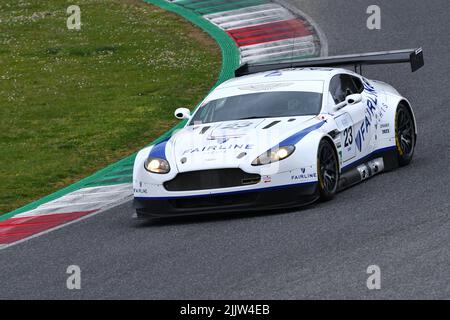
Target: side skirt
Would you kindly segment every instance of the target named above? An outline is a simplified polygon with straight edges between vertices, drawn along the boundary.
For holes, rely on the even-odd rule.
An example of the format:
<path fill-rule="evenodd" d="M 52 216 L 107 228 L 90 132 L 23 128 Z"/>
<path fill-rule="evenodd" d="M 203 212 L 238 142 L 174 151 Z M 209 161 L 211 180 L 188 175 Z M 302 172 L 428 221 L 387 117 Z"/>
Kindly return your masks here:
<path fill-rule="evenodd" d="M 338 191 L 341 191 L 352 186 L 370 178 L 379 173 L 393 170 L 399 166 L 397 157 L 396 148 L 392 147 L 377 151 L 362 159 L 344 168 L 340 176 L 338 188 Z"/>

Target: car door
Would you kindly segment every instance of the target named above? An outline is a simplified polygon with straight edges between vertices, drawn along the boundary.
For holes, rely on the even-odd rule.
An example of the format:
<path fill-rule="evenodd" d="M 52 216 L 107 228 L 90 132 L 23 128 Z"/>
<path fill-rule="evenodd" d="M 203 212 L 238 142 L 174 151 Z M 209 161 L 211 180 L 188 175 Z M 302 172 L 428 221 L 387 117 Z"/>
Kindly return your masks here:
<path fill-rule="evenodd" d="M 348 105 L 333 113 L 334 118 L 340 135 L 342 148 L 342 161 L 344 167 L 352 162 L 357 160 L 367 154 L 368 150 L 367 145 L 362 142 L 362 137 L 360 132 L 361 128 L 365 128 L 365 107 L 366 103 L 364 93 L 364 89 L 362 81 L 358 78 L 349 74 L 344 73 L 336 75 L 331 79 L 329 87 L 329 94 L 331 97 L 331 103 L 335 105 L 344 101 L 347 96 L 358 93 L 362 94 L 363 98 L 361 102 L 352 105 Z M 364 131 L 364 141 L 368 137 Z"/>

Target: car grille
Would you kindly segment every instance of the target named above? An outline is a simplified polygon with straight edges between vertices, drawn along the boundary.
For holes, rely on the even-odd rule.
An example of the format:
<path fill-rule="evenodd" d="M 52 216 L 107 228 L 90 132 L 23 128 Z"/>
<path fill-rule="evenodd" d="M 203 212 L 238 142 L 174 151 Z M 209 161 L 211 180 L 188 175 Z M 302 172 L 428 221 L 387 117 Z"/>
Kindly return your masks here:
<path fill-rule="evenodd" d="M 214 170 L 203 170 L 180 173 L 173 179 L 164 183 L 165 189 L 169 191 L 187 191 L 198 190 L 213 189 L 233 187 L 257 184 L 261 181 L 261 176 L 258 174 L 253 174 L 247 173 L 239 169 L 218 169 Z"/>

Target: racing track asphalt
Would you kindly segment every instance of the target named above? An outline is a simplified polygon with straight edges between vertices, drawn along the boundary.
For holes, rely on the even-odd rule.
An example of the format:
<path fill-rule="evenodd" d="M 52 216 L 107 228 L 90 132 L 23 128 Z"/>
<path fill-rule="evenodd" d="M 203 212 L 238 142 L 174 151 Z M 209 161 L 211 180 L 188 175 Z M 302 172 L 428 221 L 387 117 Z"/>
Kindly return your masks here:
<path fill-rule="evenodd" d="M 241 214 L 237 216 L 197 218 L 171 221 L 158 224 L 148 224 L 130 219 L 133 212 L 129 203 L 37 238 L 0 251 L 0 298 L 238 298 L 270 298 L 285 299 L 318 298 L 450 298 L 450 226 L 448 153 L 449 149 L 449 77 L 450 67 L 448 35 L 450 30 L 447 1 L 378 0 L 382 13 L 382 30 L 370 32 L 365 26 L 367 16 L 365 12 L 371 1 L 321 0 L 290 1 L 314 19 L 328 37 L 330 54 L 353 53 L 424 46 L 426 67 L 413 75 L 406 65 L 364 68 L 366 77 L 388 81 L 410 98 L 414 105 L 419 127 L 419 137 L 414 161 L 410 166 L 387 174 L 383 174 L 341 193 L 331 202 L 319 204 L 296 212 L 258 215 Z M 82 272 L 82 290 L 66 290 L 66 267 L 71 264 L 80 265 Z M 368 290 L 366 286 L 366 267 L 374 264 L 381 267 L 381 290 Z"/>

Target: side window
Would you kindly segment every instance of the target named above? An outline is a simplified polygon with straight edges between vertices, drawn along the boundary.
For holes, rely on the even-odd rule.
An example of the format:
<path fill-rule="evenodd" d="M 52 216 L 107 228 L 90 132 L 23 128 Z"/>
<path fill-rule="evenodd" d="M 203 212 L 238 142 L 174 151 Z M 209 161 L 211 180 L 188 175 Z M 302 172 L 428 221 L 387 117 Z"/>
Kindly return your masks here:
<path fill-rule="evenodd" d="M 355 85 L 357 91 L 354 93 L 362 93 L 364 90 L 364 86 L 362 80 L 360 78 L 353 76 L 352 75 L 352 79 Z"/>
<path fill-rule="evenodd" d="M 333 77 L 330 82 L 329 93 L 333 99 L 335 104 L 337 104 L 344 101 L 346 97 L 352 94 L 361 93 L 364 91 L 363 83 L 360 78 L 347 74 L 340 74 Z"/>
<path fill-rule="evenodd" d="M 346 74 L 343 74 L 340 76 L 341 80 L 341 85 L 346 97 L 349 95 L 353 94 L 358 93 L 358 90 L 353 79 L 354 77 L 351 76 Z"/>
<path fill-rule="evenodd" d="M 345 100 L 345 95 L 344 91 L 342 87 L 341 75 L 336 75 L 331 79 L 330 84 L 330 86 L 329 91 L 335 103 L 337 104 Z"/>

